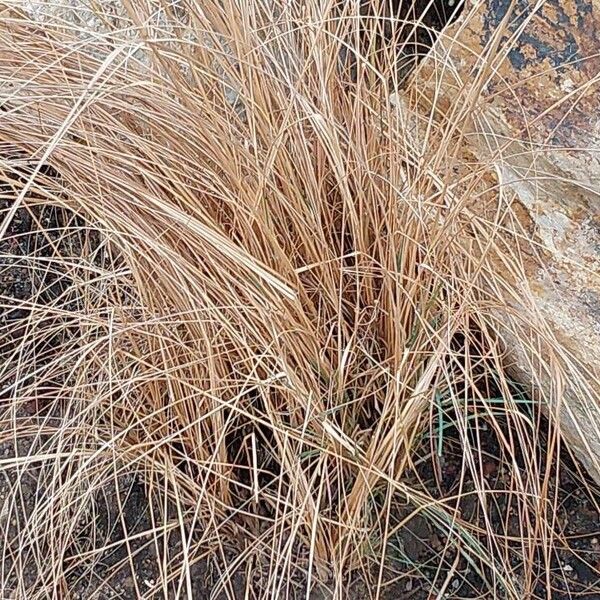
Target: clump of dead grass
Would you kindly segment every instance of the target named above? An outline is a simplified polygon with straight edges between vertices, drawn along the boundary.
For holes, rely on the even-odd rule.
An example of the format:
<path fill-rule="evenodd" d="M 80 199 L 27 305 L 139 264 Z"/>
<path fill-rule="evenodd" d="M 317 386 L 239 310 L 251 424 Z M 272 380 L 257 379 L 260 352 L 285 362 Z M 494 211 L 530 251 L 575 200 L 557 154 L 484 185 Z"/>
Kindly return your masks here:
<path fill-rule="evenodd" d="M 520 599 L 532 583 L 515 568 L 503 537 L 490 535 L 487 546 L 448 499 L 437 498 L 404 478 L 415 446 L 442 405 L 456 413 L 464 445 L 464 472 L 472 475 L 479 503 L 487 505 L 478 447 L 467 434 L 475 402 L 477 418 L 495 426 L 499 407 L 486 404 L 490 375 L 503 400 L 501 413 L 513 426 L 503 448 L 514 465 L 511 493 L 522 520 L 522 565 L 552 537 L 545 483 L 552 475 L 536 452 L 536 422 L 521 411 L 510 380 L 504 375 L 497 315 L 510 282 L 500 274 L 498 255 L 518 275 L 519 258 L 506 243 L 510 209 L 474 215 L 472 203 L 495 202 L 498 184 L 483 166 L 469 163 L 457 134 L 472 105 L 456 111 L 452 123 L 417 112 L 419 86 L 399 91 L 391 48 L 386 60 L 359 58 L 350 77 L 339 59 L 369 27 L 349 8 L 316 1 L 303 3 L 209 2 L 201 3 L 123 2 L 117 15 L 90 2 L 90 13 L 101 23 L 92 34 L 56 18 L 37 23 L 18 9 L 1 9 L 0 52 L 2 105 L 0 139 L 3 148 L 2 173 L 10 203 L 1 229 L 4 235 L 16 212 L 50 204 L 68 212 L 80 239 L 78 254 L 49 239 L 47 258 L 31 258 L 31 271 L 55 271 L 70 291 L 23 302 L 25 330 L 7 353 L 2 378 L 2 440 L 28 439 L 28 450 L 2 461 L 3 469 L 16 469 L 15 494 L 28 469 L 44 469 L 44 492 L 26 521 L 4 545 L 4 582 L 14 581 L 18 597 L 64 597 L 75 569 L 91 569 L 103 546 L 77 538 L 77 523 L 90 517 L 99 491 L 131 472 L 145 481 L 153 525 L 137 537 L 157 549 L 160 579 L 136 595 L 174 591 L 192 598 L 192 565 L 213 556 L 222 570 L 215 591 L 227 587 L 235 570 L 251 575 L 246 586 L 258 597 L 285 597 L 323 582 L 341 599 L 354 569 L 381 583 L 389 540 L 397 531 L 390 514 L 399 502 L 425 515 L 487 583 L 489 593 Z M 517 467 L 517 448 L 529 456 L 526 470 Z M 33 578 L 23 578 L 24 565 L 35 566 Z M 439 578 L 437 591 L 442 594 L 451 579 Z"/>

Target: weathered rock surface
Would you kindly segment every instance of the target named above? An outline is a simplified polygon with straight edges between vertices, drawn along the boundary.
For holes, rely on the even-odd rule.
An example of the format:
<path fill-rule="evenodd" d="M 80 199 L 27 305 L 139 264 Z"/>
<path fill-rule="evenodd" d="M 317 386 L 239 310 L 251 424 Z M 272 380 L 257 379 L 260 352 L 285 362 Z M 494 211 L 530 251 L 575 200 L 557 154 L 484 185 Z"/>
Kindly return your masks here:
<path fill-rule="evenodd" d="M 512 370 L 524 381 L 538 381 L 533 387 L 559 415 L 563 433 L 591 474 L 600 482 L 600 2 L 596 0 L 486 0 L 482 2 L 468 1 L 460 20 L 448 29 L 418 76 L 430 79 L 439 97 L 438 108 L 447 113 L 462 111 L 468 131 L 464 145 L 497 176 L 499 202 L 511 202 L 520 227 L 534 233 L 536 252 L 523 257 L 527 278 L 513 282 L 522 289 L 523 307 L 513 299 L 509 303 L 520 311 L 528 301 L 549 328 L 545 331 L 533 325 L 529 333 L 533 344 L 527 347 L 508 331 L 506 338 Z M 435 61 L 445 61 L 444 86 L 439 86 L 440 70 L 431 68 Z M 531 349 L 537 347 L 541 362 L 534 357 Z"/>

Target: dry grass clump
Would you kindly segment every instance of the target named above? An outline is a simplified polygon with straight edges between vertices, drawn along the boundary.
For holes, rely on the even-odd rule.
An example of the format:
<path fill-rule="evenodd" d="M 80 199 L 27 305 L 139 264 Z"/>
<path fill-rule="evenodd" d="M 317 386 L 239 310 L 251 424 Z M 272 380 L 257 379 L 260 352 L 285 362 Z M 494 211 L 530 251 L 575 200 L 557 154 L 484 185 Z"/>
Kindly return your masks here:
<path fill-rule="evenodd" d="M 137 547 L 154 547 L 159 577 L 128 595 L 194 597 L 194 566 L 210 558 L 219 569 L 213 591 L 234 594 L 233 573 L 245 573 L 248 597 L 289 598 L 324 582 L 337 598 L 346 598 L 350 572 L 383 581 L 389 541 L 409 518 L 394 523 L 392 513 L 400 503 L 425 516 L 447 540 L 446 551 L 467 560 L 491 594 L 522 599 L 533 584 L 516 566 L 506 538 L 466 523 L 452 499 L 438 498 L 406 476 L 415 449 L 440 411 L 453 414 L 464 446 L 463 476 L 475 481 L 470 493 L 485 508 L 487 499 L 480 450 L 470 431 L 484 421 L 502 432 L 498 415 L 512 426 L 501 447 L 512 467 L 510 496 L 521 523 L 519 566 L 528 564 L 536 552 L 552 543 L 547 458 L 537 453 L 536 407 L 528 417 L 503 370 L 499 333 L 521 316 L 497 318 L 505 290 L 498 257 L 517 275 L 521 267 L 510 240 L 511 209 L 475 216 L 469 207 L 496 200 L 497 181 L 463 152 L 459 133 L 469 105 L 449 123 L 432 115 L 417 122 L 418 84 L 398 93 L 392 47 L 383 61 L 377 34 L 348 74 L 339 58 L 373 30 L 347 6 L 329 2 L 133 2 L 88 4 L 99 26 L 83 35 L 81 27 L 55 17 L 36 23 L 16 6 L 0 9 L 0 142 L 4 205 L 3 236 L 18 246 L 20 236 L 9 229 L 19 213 L 30 215 L 44 252 L 6 253 L 35 282 L 26 299 L 2 299 L 5 310 L 19 308 L 19 320 L 0 323 L 5 339 L 0 433 L 4 442 L 23 440 L 19 452 L 0 460 L 12 483 L 4 514 L 9 520 L 25 509 L 20 490 L 32 472 L 43 490 L 3 544 L 3 582 L 18 598 L 69 598 L 71 581 L 87 577 L 106 548 L 81 524 L 93 522 L 101 493 L 132 474 L 144 481 L 152 517 L 144 532 L 125 535 L 126 555 L 114 568 L 134 563 Z M 63 216 L 53 229 L 37 217 L 51 206 Z M 433 593 L 442 593 L 450 583 L 441 576 Z M 494 393 L 502 396 L 501 406 L 487 402 Z M 369 62 L 369 47 L 377 48 L 377 61 Z"/>

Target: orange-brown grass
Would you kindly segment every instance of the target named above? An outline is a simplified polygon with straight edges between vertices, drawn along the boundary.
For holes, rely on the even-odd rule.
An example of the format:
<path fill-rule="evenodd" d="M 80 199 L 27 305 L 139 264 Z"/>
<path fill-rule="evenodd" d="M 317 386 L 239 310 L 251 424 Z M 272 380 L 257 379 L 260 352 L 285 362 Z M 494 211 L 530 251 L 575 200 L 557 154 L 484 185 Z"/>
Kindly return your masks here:
<path fill-rule="evenodd" d="M 520 274 L 519 255 L 507 241 L 511 207 L 475 217 L 472 203 L 494 202 L 499 189 L 488 169 L 465 158 L 458 133 L 477 101 L 456 111 L 452 124 L 413 112 L 418 79 L 402 90 L 395 84 L 394 49 L 370 63 L 368 46 L 350 75 L 339 56 L 377 28 L 376 19 L 359 21 L 351 6 L 315 0 L 297 3 L 217 0 L 171 4 L 133 0 L 120 3 L 89 3 L 95 29 L 55 17 L 35 21 L 18 7 L 0 8 L 0 166 L 10 203 L 0 232 L 5 236 L 17 210 L 53 205 L 71 215 L 82 249 L 76 257 L 58 246 L 68 227 L 48 239 L 48 258 L 31 258 L 30 271 L 54 271 L 68 282 L 68 291 L 43 302 L 35 294 L 22 304 L 28 317 L 2 368 L 1 441 L 28 440 L 30 451 L 0 460 L 1 469 L 18 473 L 4 514 L 19 511 L 18 491 L 28 469 L 42 470 L 45 491 L 27 520 L 3 546 L 4 582 L 16 579 L 15 598 L 67 598 L 74 569 L 92 569 L 102 549 L 75 542 L 79 522 L 92 512 L 101 491 L 130 472 L 144 480 L 153 526 L 136 536 L 157 549 L 160 580 L 136 586 L 129 597 L 191 596 L 193 563 L 213 559 L 220 569 L 214 589 L 236 596 L 230 585 L 234 571 L 247 575 L 247 597 L 286 598 L 325 582 L 336 598 L 347 598 L 352 572 L 374 583 L 372 598 L 383 590 L 388 542 L 402 524 L 391 525 L 394 506 L 408 503 L 437 527 L 460 556 L 491 569 L 488 593 L 523 599 L 533 586 L 530 574 L 514 574 L 506 539 L 491 534 L 483 544 L 480 530 L 463 520 L 451 499 L 437 498 L 403 477 L 441 399 L 459 414 L 458 427 L 464 438 L 464 470 L 476 483 L 471 493 L 486 507 L 481 452 L 467 437 L 467 405 L 476 399 L 483 419 L 494 427 L 499 410 L 512 427 L 502 451 L 512 458 L 520 448 L 529 459 L 526 470 L 514 469 L 509 490 L 522 526 L 521 564 L 532 563 L 535 549 L 553 544 L 545 459 L 537 456 L 537 423 L 519 411 L 503 366 L 502 329 L 518 329 L 517 315 L 503 309 L 510 284 L 500 273 Z M 486 382 L 491 375 L 504 400 L 499 407 L 486 404 Z M 447 591 L 450 579 L 440 576 L 435 594 Z M 45 340 L 51 345 L 42 362 L 36 349 Z M 181 542 L 175 551 L 169 541 L 175 533 Z"/>

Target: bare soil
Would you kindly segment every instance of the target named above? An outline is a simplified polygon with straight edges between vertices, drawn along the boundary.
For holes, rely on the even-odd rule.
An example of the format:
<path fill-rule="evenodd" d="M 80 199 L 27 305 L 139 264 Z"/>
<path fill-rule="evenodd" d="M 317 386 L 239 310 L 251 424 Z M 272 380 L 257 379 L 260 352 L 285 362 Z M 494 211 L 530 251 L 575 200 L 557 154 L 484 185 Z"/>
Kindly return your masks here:
<path fill-rule="evenodd" d="M 472 492 L 475 484 L 464 469 L 464 444 L 449 414 L 444 427 L 425 435 L 415 461 L 415 468 L 406 474 L 405 481 L 416 489 L 427 489 L 440 499 L 458 497 L 458 509 L 462 519 L 479 526 L 481 544 L 492 544 L 485 527 L 504 537 L 515 565 L 514 575 L 525 578 L 527 560 L 534 562 L 535 598 L 600 600 L 600 489 L 586 476 L 564 447 L 549 469 L 558 472 L 547 497 L 556 498 L 554 551 L 544 559 L 541 552 L 524 560 L 522 553 L 521 520 L 508 492 L 516 468 L 502 450 L 497 431 L 482 419 L 469 431 L 470 443 L 478 445 L 483 462 L 479 465 L 488 489 L 486 510 Z M 106 600 L 176 596 L 177 585 L 169 584 L 157 591 L 155 584 L 161 580 L 162 551 L 142 535 L 153 527 L 152 515 L 160 514 L 161 508 L 151 505 L 142 473 L 122 475 L 92 499 L 89 513 L 78 521 L 72 551 L 65 556 L 67 578 L 63 592 L 65 598 Z M 31 207 L 17 210 L 0 245 L 0 409 L 6 416 L 11 397 L 11 366 L 16 358 L 14 352 L 28 336 L 28 301 L 70 303 L 70 273 L 33 267 L 31 257 L 50 257 L 58 251 L 75 257 L 89 251 L 89 237 L 79 235 L 77 218 L 63 209 Z M 418 515 L 409 520 L 388 543 L 380 598 L 425 600 L 439 596 L 441 589 L 447 598 L 488 598 L 492 571 L 486 564 L 469 564 L 424 516 Z M 0 472 L 0 538 L 2 542 L 1 589 L 3 598 L 25 598 L 42 585 L 43 569 L 19 543 L 20 535 L 44 500 L 52 473 L 36 465 L 25 468 L 3 468 Z M 210 598 L 220 568 L 219 558 L 191 565 L 192 596 L 196 599 Z M 45 439 L 25 436 L 0 443 L 0 462 L 17 456 L 25 457 L 41 449 Z M 14 420 L 34 418 L 61 419 L 60 414 L 45 414 L 43 400 L 23 404 L 13 416 Z M 229 590 L 216 597 L 245 598 L 247 589 L 258 595 L 258 585 L 248 584 L 240 572 L 231 577 Z M 44 339 L 34 353 L 38 365 L 49 359 L 61 340 Z M 351 600 L 371 598 L 374 590 L 357 578 L 350 582 Z M 538 451 L 544 456 L 552 428 L 541 415 L 529 415 L 538 420 L 541 438 Z M 14 197 L 11 186 L 0 186 L 0 217 L 5 219 Z M 93 554 L 93 569 L 70 567 L 69 560 L 83 551 Z M 412 506 L 397 504 L 390 519 L 397 524 L 412 513 Z M 311 599 L 327 598 L 331 595 L 326 583 L 311 592 Z M 169 539 L 171 555 L 181 546 L 181 537 L 173 534 Z M 297 584 L 297 598 L 307 597 L 302 580 Z M 236 540 L 228 540 L 231 556 L 235 556 Z M 504 423 L 503 435 L 511 436 L 510 426 Z M 524 457 L 516 457 L 522 468 Z M 70 335 L 68 327 L 60 335 Z"/>

